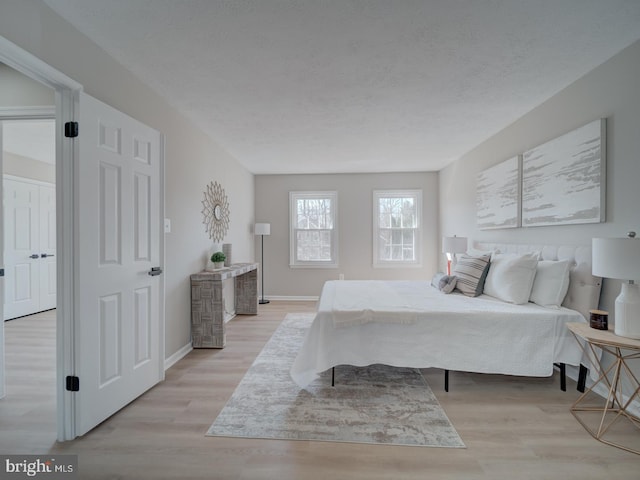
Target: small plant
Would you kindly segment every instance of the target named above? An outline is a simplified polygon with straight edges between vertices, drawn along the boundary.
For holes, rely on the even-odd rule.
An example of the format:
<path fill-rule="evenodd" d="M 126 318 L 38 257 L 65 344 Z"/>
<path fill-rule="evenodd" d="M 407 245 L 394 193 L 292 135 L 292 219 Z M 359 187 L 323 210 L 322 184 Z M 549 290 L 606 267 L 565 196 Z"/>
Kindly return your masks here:
<path fill-rule="evenodd" d="M 211 258 L 211 262 L 216 263 L 223 263 L 226 259 L 226 255 L 222 252 L 216 252 L 212 254 Z"/>

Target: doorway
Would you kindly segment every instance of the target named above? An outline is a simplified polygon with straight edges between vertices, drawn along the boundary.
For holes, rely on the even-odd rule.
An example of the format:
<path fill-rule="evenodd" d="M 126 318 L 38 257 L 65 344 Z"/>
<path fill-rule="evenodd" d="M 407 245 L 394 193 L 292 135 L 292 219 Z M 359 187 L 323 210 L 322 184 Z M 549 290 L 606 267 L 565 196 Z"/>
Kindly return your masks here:
<path fill-rule="evenodd" d="M 56 391 L 56 282 L 56 204 L 55 182 L 56 178 L 55 111 L 54 90 L 30 78 L 5 64 L 0 63 L 0 135 L 1 187 L 3 203 L 2 237 L 0 247 L 3 251 L 5 274 L 2 287 L 3 320 L 16 319 L 6 327 L 3 322 L 0 338 L 4 348 L 4 367 L 0 373 L 0 393 L 4 393 L 2 423 L 8 425 L 17 422 L 38 425 L 41 432 L 50 432 L 49 441 L 54 442 L 57 436 Z M 47 309 L 41 314 L 30 315 Z"/>
<path fill-rule="evenodd" d="M 14 319 L 46 310 L 54 309 L 56 305 L 56 256 L 55 161 L 55 119 L 50 119 L 36 120 L 2 120 L 2 140 L 4 231 L 4 266 L 5 270 L 4 321 Z"/>
<path fill-rule="evenodd" d="M 56 144 L 56 251 L 57 261 L 56 361 L 57 439 L 64 442 L 82 435 L 164 378 L 164 283 L 163 279 L 164 239 L 162 220 L 164 216 L 164 138 L 161 133 L 84 93 L 81 85 L 4 38 L 0 36 L 0 61 L 55 91 Z M 0 348 L 4 348 L 4 338 L 0 338 Z"/>

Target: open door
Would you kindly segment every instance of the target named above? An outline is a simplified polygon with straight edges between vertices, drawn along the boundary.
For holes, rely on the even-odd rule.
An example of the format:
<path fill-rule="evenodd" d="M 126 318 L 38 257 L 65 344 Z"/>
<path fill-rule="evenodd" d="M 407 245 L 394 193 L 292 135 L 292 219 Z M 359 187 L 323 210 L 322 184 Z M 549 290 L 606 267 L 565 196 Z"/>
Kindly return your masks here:
<path fill-rule="evenodd" d="M 163 334 L 164 304 L 162 274 L 162 163 L 162 139 L 160 133 L 81 92 L 78 141 L 76 223 L 77 249 L 75 287 L 75 339 L 76 375 L 67 378 L 69 389 L 79 388 L 75 395 L 75 434 L 82 435 L 146 391 L 164 378 Z"/>
<path fill-rule="evenodd" d="M 0 207 L 0 399 L 6 395 L 5 378 L 5 361 L 4 350 L 5 346 L 4 331 L 4 290 L 5 286 L 4 281 L 4 239 L 4 233 L 2 225 L 4 220 L 3 215 L 3 208 Z M 0 120 L 0 180 L 2 179 L 3 175 L 3 122 Z M 0 200 L 2 200 L 4 195 L 2 181 L 0 181 Z"/>

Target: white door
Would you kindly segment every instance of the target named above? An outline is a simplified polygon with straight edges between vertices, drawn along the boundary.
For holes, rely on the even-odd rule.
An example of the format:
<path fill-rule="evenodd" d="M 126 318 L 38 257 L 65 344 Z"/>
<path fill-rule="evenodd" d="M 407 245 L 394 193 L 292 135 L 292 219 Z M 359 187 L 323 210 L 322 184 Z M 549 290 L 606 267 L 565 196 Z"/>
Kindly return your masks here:
<path fill-rule="evenodd" d="M 40 270 L 39 275 L 39 310 L 45 310 L 56 308 L 57 296 L 56 260 L 55 256 L 56 250 L 56 192 L 54 186 L 41 185 L 39 189 L 39 252 L 40 256 L 39 265 Z"/>
<path fill-rule="evenodd" d="M 5 178 L 4 182 L 5 252 L 5 302 L 4 319 L 7 320 L 39 311 L 39 273 L 40 269 L 39 234 L 39 185 Z"/>
<path fill-rule="evenodd" d="M 85 94 L 80 94 L 79 157 L 77 164 L 78 194 L 76 206 L 78 213 L 78 274 L 76 278 L 76 359 L 76 368 L 80 388 L 76 395 L 76 435 L 82 435 L 163 379 L 164 375 L 160 329 L 165 310 L 161 275 L 151 275 L 152 268 L 161 266 L 161 161 L 161 136 L 158 132 Z"/>
<path fill-rule="evenodd" d="M 4 233 L 2 225 L 3 225 L 3 208 L 0 208 L 0 229 L 3 231 L 0 234 L 0 303 L 0 319 L 4 318 L 4 310 L 3 306 L 4 302 L 5 273 L 4 266 Z M 5 380 L 5 365 L 4 346 L 5 342 L 4 337 L 4 320 L 0 321 L 0 399 L 6 395 Z M 2 178 L 3 172 L 3 124 L 0 120 L 0 178 Z M 0 182 L 0 198 L 3 198 L 3 182 Z"/>

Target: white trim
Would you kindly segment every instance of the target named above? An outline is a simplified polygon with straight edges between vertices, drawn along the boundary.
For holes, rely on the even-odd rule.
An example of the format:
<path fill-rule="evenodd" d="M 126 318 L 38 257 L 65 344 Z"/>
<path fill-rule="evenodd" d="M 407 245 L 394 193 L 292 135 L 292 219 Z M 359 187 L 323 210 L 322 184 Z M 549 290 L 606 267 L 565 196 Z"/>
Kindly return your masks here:
<path fill-rule="evenodd" d="M 160 194 L 159 203 L 159 233 L 160 265 L 163 272 L 166 272 L 166 245 L 164 228 L 165 208 L 165 170 L 166 138 L 164 134 L 160 132 L 159 171 Z M 166 303 L 166 283 L 165 281 L 166 273 L 160 276 L 159 282 L 160 308 L 160 320 L 159 336 L 160 358 L 165 358 L 166 319 L 165 315 Z M 164 364 L 165 366 L 159 374 L 160 381 L 165 380 L 165 375 L 167 359 L 165 359 Z"/>
<path fill-rule="evenodd" d="M 68 121 L 75 121 L 79 116 L 79 90 L 63 89 L 56 91 L 56 179 L 57 253 L 58 257 L 57 274 L 58 293 L 57 304 L 58 319 L 57 324 L 57 366 L 58 414 L 58 441 L 73 440 L 76 436 L 75 414 L 76 410 L 75 394 L 64 389 L 64 380 L 67 375 L 74 375 L 77 371 L 76 367 L 75 346 L 76 342 L 75 327 L 75 276 L 76 272 L 75 247 L 77 240 L 75 229 L 77 222 L 74 207 L 74 195 L 78 188 L 74 174 L 74 159 L 78 157 L 77 141 L 61 141 L 64 137 L 64 124 Z"/>
<path fill-rule="evenodd" d="M 338 205 L 338 191 L 289 191 L 289 238 L 290 260 L 289 264 L 290 268 L 337 268 L 339 265 L 339 235 L 338 228 L 339 224 Z M 314 199 L 323 197 L 332 199 L 332 214 L 333 226 L 331 230 L 331 261 L 300 261 L 296 259 L 296 238 L 294 225 L 297 220 L 296 210 L 294 204 L 298 199 L 305 198 L 309 198 Z"/>
<path fill-rule="evenodd" d="M 43 186 L 55 187 L 55 183 L 47 182 L 26 177 L 23 177 L 11 174 L 2 174 L 3 179 L 7 179 L 25 183 L 28 183 L 36 185 Z"/>
<path fill-rule="evenodd" d="M 20 120 L 43 119 L 55 119 L 56 113 L 54 104 L 50 106 L 33 106 L 11 107 L 0 107 L 0 119 L 5 120 Z"/>
<path fill-rule="evenodd" d="M 373 268 L 422 268 L 422 263 L 423 249 L 422 242 L 424 226 L 423 225 L 422 210 L 423 196 L 422 189 L 378 189 L 373 191 L 372 202 L 372 262 Z M 394 197 L 402 198 L 407 197 L 414 197 L 416 204 L 416 217 L 417 225 L 415 229 L 414 250 L 415 260 L 407 261 L 395 261 L 381 260 L 379 257 L 379 248 L 378 244 L 379 232 L 379 198 L 392 198 Z"/>
<path fill-rule="evenodd" d="M 78 92 L 83 89 L 81 85 L 25 50 L 0 36 L 0 62 L 55 90 L 56 148 L 56 199 L 58 272 L 57 277 L 58 290 L 57 307 L 57 346 L 56 363 L 57 377 L 56 381 L 57 399 L 57 437 L 59 441 L 75 439 L 75 402 L 73 393 L 65 390 L 64 384 L 65 376 L 75 374 L 74 344 L 75 339 L 74 304 L 74 221 L 73 196 L 76 188 L 74 184 L 73 165 L 77 152 L 75 141 L 63 141 L 64 124 L 78 118 Z"/>
<path fill-rule="evenodd" d="M 57 90 L 61 89 L 78 90 L 82 90 L 82 85 L 44 62 L 35 56 L 0 35 L 0 61 L 12 68 L 45 85 Z"/>
<path fill-rule="evenodd" d="M 192 343 L 190 342 L 182 347 L 168 358 L 164 360 L 164 370 L 165 371 L 172 367 L 187 355 L 193 350 Z M 163 371 L 163 376 L 165 375 Z"/>

